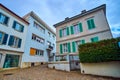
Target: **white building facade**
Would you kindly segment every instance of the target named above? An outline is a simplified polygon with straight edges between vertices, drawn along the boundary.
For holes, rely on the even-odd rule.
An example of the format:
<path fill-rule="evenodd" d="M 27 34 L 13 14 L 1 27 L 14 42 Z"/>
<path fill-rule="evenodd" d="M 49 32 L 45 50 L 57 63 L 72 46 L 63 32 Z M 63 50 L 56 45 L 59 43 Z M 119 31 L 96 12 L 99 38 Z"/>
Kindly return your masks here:
<path fill-rule="evenodd" d="M 54 31 L 44 22 L 38 17 L 40 16 L 38 16 L 33 12 L 32 12 L 28 13 L 28 14 L 24 16 L 24 19 L 30 23 L 28 27 L 27 36 L 27 38 L 25 44 L 25 51 L 22 57 L 22 63 L 21 67 L 29 67 L 39 65 L 44 63 L 48 63 L 46 62 L 53 60 L 53 55 L 55 54 L 56 48 L 56 35 Z"/>
<path fill-rule="evenodd" d="M 1 4 L 0 5 L 0 67 L 1 69 L 6 68 L 11 68 L 20 67 L 21 63 L 22 56 L 24 52 L 25 45 L 27 30 L 29 23 L 22 18 L 17 15 L 13 12 Z"/>

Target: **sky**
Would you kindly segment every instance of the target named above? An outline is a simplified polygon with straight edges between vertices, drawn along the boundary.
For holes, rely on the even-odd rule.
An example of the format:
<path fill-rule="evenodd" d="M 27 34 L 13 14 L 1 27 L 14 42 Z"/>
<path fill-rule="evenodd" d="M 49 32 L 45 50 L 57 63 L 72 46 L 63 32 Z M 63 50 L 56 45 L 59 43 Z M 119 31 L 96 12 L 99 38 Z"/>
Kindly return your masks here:
<path fill-rule="evenodd" d="M 59 22 L 64 20 L 66 17 L 70 17 L 80 14 L 82 10 L 86 9 L 87 10 L 93 9 L 94 8 L 103 4 L 106 4 L 106 11 L 107 19 L 113 35 L 115 37 L 120 36 L 120 9 L 119 11 L 120 7 L 120 0 L 0 0 L 0 4 L 1 3 L 8 8 L 14 12 L 18 15 L 22 17 L 23 16 L 31 11 L 33 11 L 45 22 L 53 29 L 55 30 L 56 29 L 52 26 L 55 24 Z"/>

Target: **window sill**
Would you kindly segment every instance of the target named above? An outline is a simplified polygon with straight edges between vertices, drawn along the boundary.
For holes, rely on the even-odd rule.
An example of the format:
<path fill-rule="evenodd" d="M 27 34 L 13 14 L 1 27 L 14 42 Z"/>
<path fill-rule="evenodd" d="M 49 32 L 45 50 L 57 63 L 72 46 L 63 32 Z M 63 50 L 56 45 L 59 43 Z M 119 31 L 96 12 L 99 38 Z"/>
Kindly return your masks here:
<path fill-rule="evenodd" d="M 1 24 L 7 27 L 8 27 L 8 24 L 0 23 Z"/>
<path fill-rule="evenodd" d="M 14 30 L 18 32 L 22 33 L 24 33 L 20 31 L 13 28 Z"/>

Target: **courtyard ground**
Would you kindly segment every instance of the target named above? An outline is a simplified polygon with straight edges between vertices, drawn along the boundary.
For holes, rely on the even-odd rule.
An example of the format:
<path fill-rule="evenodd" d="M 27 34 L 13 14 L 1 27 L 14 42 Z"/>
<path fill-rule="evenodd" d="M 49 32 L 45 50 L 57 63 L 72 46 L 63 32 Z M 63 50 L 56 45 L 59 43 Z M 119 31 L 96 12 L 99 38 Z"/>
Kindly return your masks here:
<path fill-rule="evenodd" d="M 47 68 L 45 65 L 41 65 L 41 66 L 34 67 L 23 69 L 9 70 L 5 71 L 1 71 L 0 74 L 0 80 L 120 80 L 120 79 L 118 79 L 107 77 L 96 76 L 90 75 L 84 75 L 79 72 L 80 71 L 74 71 L 70 72 L 60 71 L 52 69 Z"/>

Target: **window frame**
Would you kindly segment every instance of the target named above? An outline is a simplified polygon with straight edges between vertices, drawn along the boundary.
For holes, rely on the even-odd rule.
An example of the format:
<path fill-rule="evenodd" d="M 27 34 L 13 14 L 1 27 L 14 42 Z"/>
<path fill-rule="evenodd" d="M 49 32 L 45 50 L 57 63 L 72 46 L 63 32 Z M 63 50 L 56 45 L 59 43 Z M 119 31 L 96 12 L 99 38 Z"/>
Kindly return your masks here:
<path fill-rule="evenodd" d="M 5 16 L 3 17 L 8 18 L 7 24 L 5 24 L 5 20 L 4 18 L 4 22 L 0 22 L 0 24 L 2 24 L 8 26 L 9 21 L 10 17 L 9 17 L 3 13 L 0 12 L 1 16 Z"/>
<path fill-rule="evenodd" d="M 38 24 L 40 23 L 35 22 L 37 21 L 34 21 L 33 26 L 34 27 L 37 29 L 38 29 L 43 33 L 45 34 L 45 28 L 44 28 L 40 25 Z"/>
<path fill-rule="evenodd" d="M 62 44 L 63 48 L 63 53 L 67 53 L 68 51 L 68 45 L 69 44 L 66 43 Z"/>
<path fill-rule="evenodd" d="M 32 34 L 32 38 L 31 39 L 42 44 L 46 43 L 45 42 L 45 39 L 44 39 L 40 37 L 35 34 Z"/>
<path fill-rule="evenodd" d="M 25 32 L 24 31 L 24 25 L 23 25 L 17 21 L 14 20 L 13 23 L 13 29 L 19 32 Z M 17 27 L 19 27 L 19 30 L 16 28 Z M 23 27 L 23 31 L 22 30 Z M 18 25 L 19 25 L 20 26 L 18 26 Z"/>

